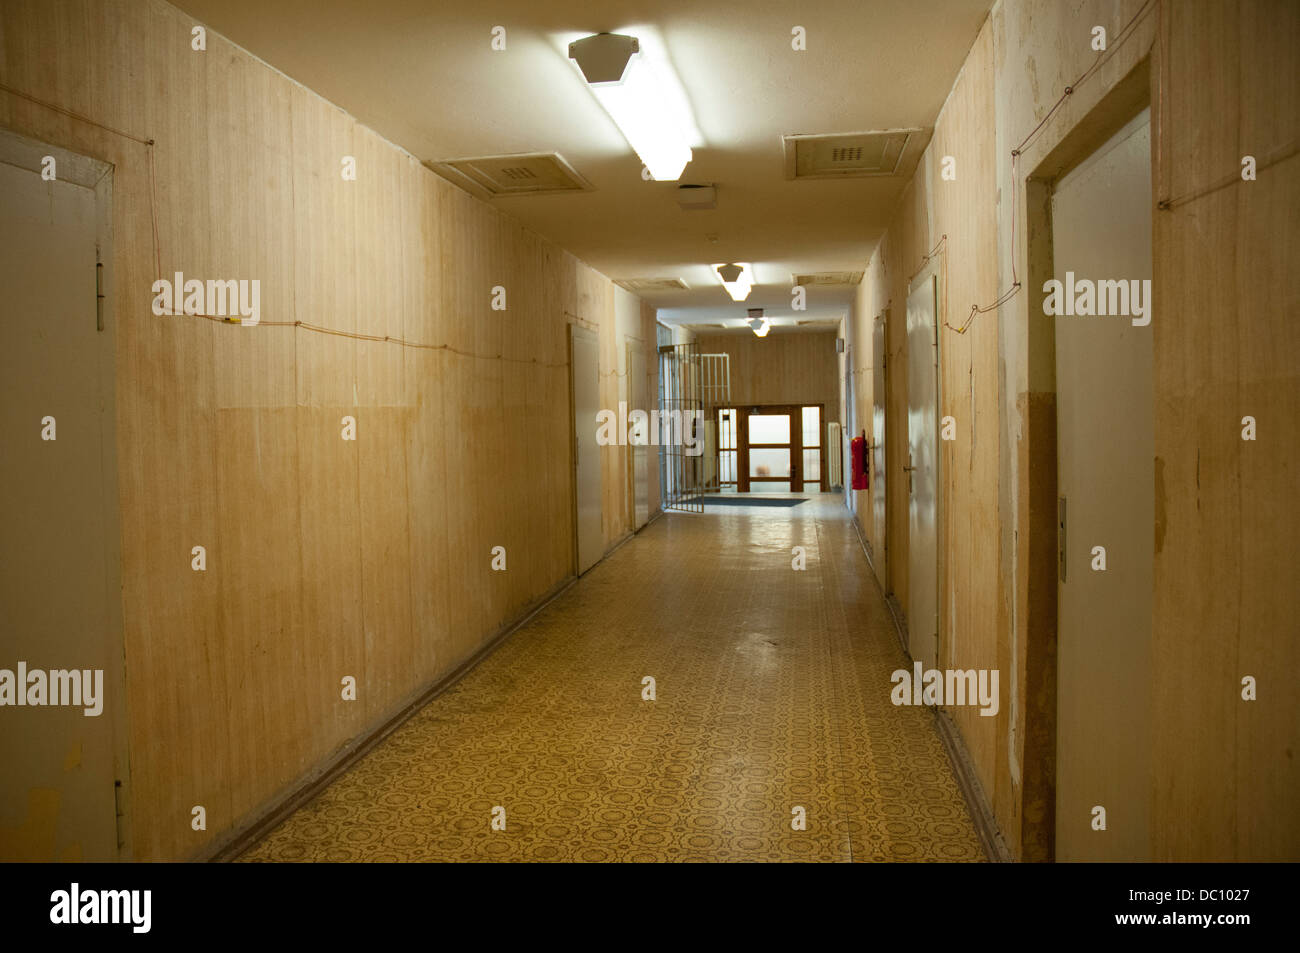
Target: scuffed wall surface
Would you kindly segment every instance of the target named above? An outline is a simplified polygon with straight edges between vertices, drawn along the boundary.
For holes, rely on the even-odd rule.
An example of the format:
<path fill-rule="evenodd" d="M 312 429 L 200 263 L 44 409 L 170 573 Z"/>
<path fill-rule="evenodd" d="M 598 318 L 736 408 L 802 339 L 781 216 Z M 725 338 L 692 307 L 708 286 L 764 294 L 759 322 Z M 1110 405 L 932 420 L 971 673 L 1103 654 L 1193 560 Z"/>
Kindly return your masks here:
<path fill-rule="evenodd" d="M 1292 808 L 1299 790 L 1300 700 L 1285 673 L 1297 668 L 1295 561 L 1300 515 L 1293 489 L 1300 462 L 1300 377 L 1297 373 L 1296 291 L 1287 274 L 1297 256 L 1295 148 L 1300 117 L 1300 10 L 1287 2 L 1185 2 L 1001 0 L 970 53 L 897 214 L 867 265 L 852 316 L 854 404 L 860 426 L 871 420 L 871 319 L 890 306 L 888 478 L 898 488 L 906 455 L 906 283 L 944 234 L 948 321 L 964 322 L 972 304 L 988 305 L 1027 273 L 1024 174 L 1064 139 L 1143 58 L 1151 57 L 1154 192 L 1173 207 L 1154 211 L 1156 484 L 1152 856 L 1170 860 L 1296 859 L 1300 854 L 1300 817 Z M 941 587 L 945 665 L 1003 670 L 1004 704 L 996 720 L 953 711 L 1001 830 L 1016 856 L 1038 858 L 1050 853 L 1051 734 L 1042 732 L 1055 667 L 1054 641 L 1027 654 L 1034 627 L 1056 609 L 1029 586 L 1029 566 L 1044 566 L 1047 556 L 1030 545 L 1052 493 L 1033 463 L 1048 447 L 1055 411 L 1052 357 L 1028 330 L 1041 296 L 1028 286 L 1001 308 L 976 317 L 966 335 L 942 335 L 942 412 L 957 418 L 958 440 L 943 445 L 946 569 Z M 1104 25 L 1112 39 L 1133 22 L 1132 34 L 1046 124 L 1020 161 L 1013 223 L 1011 152 L 1098 57 L 1089 44 L 1093 26 Z M 888 587 L 907 605 L 907 496 L 890 491 Z M 869 494 L 857 493 L 855 510 L 865 532 L 879 545 Z M 1240 699 L 1245 674 L 1273 687 L 1253 703 Z M 1241 440 L 1242 416 L 1274 422 L 1252 442 Z M 1261 166 L 1256 182 L 1240 181 L 1241 158 L 1250 153 Z M 944 154 L 958 159 L 955 182 L 939 176 Z"/>
<path fill-rule="evenodd" d="M 155 144 L 154 148 L 0 91 L 0 125 L 113 163 L 119 445 L 125 629 L 136 859 L 160 860 L 192 857 L 251 817 L 322 761 L 466 658 L 572 572 L 571 479 L 566 322 L 579 321 L 601 334 L 602 399 L 616 393 L 619 350 L 611 281 L 444 181 L 331 105 L 209 31 L 205 54 L 190 49 L 192 20 L 158 0 L 15 0 L 0 7 L 0 83 Z M 260 279 L 262 326 L 253 328 L 151 313 L 151 284 L 180 270 L 188 277 Z M 621 448 L 609 448 L 604 495 L 607 540 L 628 532 Z M 653 374 L 653 315 L 633 303 L 633 311 Z M 380 339 L 362 340 L 292 327 L 294 321 Z M 206 573 L 189 568 L 194 545 L 208 549 Z M 507 572 L 490 571 L 491 549 L 507 549 Z M 207 831 L 190 829 L 192 806 L 207 808 Z M 356 677 L 357 701 L 341 700 L 341 678 Z M 340 175 L 343 156 L 356 158 L 356 181 Z M 506 311 L 490 308 L 495 286 L 506 288 Z M 356 441 L 341 440 L 344 416 L 356 420 Z"/>

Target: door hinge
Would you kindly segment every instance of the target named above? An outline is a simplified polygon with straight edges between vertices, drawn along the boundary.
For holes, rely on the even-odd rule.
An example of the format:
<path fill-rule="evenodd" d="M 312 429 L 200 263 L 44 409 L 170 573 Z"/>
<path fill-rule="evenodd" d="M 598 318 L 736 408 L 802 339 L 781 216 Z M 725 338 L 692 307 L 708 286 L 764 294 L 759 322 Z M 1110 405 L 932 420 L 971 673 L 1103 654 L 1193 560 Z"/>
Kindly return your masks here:
<path fill-rule="evenodd" d="M 1058 500 L 1058 569 L 1060 582 L 1065 582 L 1067 569 L 1066 558 L 1066 537 L 1067 533 L 1066 498 L 1061 496 Z"/>
<path fill-rule="evenodd" d="M 114 780 L 115 820 L 117 845 L 120 852 L 126 845 L 125 826 L 125 814 L 122 801 L 122 782 L 119 778 Z"/>
<path fill-rule="evenodd" d="M 102 332 L 104 328 L 103 303 L 105 296 L 103 292 L 103 263 L 97 260 L 96 265 L 96 313 L 97 331 Z"/>

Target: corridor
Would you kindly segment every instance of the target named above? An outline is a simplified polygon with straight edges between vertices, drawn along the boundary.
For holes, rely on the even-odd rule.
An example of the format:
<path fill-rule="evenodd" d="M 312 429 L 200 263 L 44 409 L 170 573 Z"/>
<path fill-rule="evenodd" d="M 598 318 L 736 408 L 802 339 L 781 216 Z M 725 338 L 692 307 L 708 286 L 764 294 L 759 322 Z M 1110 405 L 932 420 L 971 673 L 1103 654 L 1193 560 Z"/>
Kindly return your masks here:
<path fill-rule="evenodd" d="M 700 515 L 667 514 L 612 553 L 314 799 L 242 856 L 251 861 L 978 861 L 984 856 L 928 708 L 891 705 L 889 673 L 909 666 L 846 511 L 828 496 L 788 508 L 729 508 Z M 794 546 L 806 548 L 806 571 L 791 569 Z M 642 701 L 642 678 L 655 678 L 656 701 Z M 792 808 L 806 809 L 806 831 L 792 830 Z M 492 809 L 505 807 L 505 830 L 491 830 Z"/>
<path fill-rule="evenodd" d="M 77 887 L 114 892 L 74 865 L 151 865 L 162 919 L 189 908 L 166 889 L 255 895 L 278 863 L 295 863 L 295 884 L 428 884 L 424 867 L 376 875 L 374 862 L 654 862 L 696 863 L 905 862 L 903 869 L 823 871 L 862 895 L 896 892 L 905 923 L 932 919 L 933 897 L 962 895 L 983 919 L 1026 883 L 1092 917 L 1149 912 L 1110 904 L 1128 865 L 1300 861 L 1300 495 L 1300 286 L 1288 280 L 1300 255 L 1300 2 L 1284 0 L 820 0 L 809 3 L 382 0 L 4 0 L 0 5 L 0 588 L 0 863 L 64 864 L 22 915 L 78 927 Z M 1073 895 L 1068 867 L 1113 866 Z M 1005 872 L 1020 863 L 1060 865 L 1048 874 Z"/>

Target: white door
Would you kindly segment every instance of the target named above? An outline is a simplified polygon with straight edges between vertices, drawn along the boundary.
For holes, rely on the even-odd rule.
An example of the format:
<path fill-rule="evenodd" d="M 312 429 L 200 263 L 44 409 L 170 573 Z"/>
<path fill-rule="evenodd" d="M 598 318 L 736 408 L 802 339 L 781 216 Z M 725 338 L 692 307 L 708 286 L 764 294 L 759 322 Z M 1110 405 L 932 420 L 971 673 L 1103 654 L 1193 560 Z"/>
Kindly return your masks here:
<path fill-rule="evenodd" d="M 95 191 L 61 180 L 43 181 L 38 173 L 0 162 L 0 461 L 0 498 L 5 502 L 0 540 L 0 668 L 12 673 L 13 690 L 27 692 L 15 675 L 22 663 L 28 674 L 77 671 L 101 713 L 87 714 L 86 698 L 56 706 L 49 674 L 42 695 L 24 695 L 41 704 L 0 708 L 0 861 L 117 860 L 114 723 L 121 700 L 120 587 L 117 583 L 116 497 L 112 435 L 111 335 L 97 329 L 97 208 Z M 72 680 L 61 675 L 60 701 L 73 700 Z"/>
<path fill-rule="evenodd" d="M 577 565 L 577 574 L 583 573 L 598 561 L 602 553 L 602 480 L 599 454 L 600 449 L 596 442 L 597 421 L 599 410 L 598 340 L 594 332 L 571 324 L 571 362 L 574 426 Z"/>
<path fill-rule="evenodd" d="M 871 427 L 871 489 L 873 533 L 878 543 L 875 559 L 876 569 L 881 583 L 887 585 L 888 575 L 888 549 L 886 509 L 885 431 L 886 423 L 886 337 L 885 333 L 888 317 L 887 311 L 877 316 L 873 323 L 872 342 L 872 397 L 873 405 Z"/>
<path fill-rule="evenodd" d="M 1056 856 L 1058 860 L 1149 860 L 1151 614 L 1152 610 L 1154 508 L 1152 327 L 1134 325 L 1128 316 L 1062 316 L 1055 317 L 1058 445 L 1058 496 L 1063 499 L 1064 580 L 1058 579 L 1058 690 Z M 1149 111 L 1145 111 L 1056 185 L 1052 202 L 1053 269 L 1058 280 L 1127 280 L 1152 278 L 1152 248 Z M 1106 831 L 1093 830 L 1094 807 L 1105 808 Z M 1101 566 L 1099 548 L 1105 549 L 1105 569 Z"/>
<path fill-rule="evenodd" d="M 938 354 L 936 312 L 937 295 L 935 274 L 928 272 L 912 288 L 907 301 L 908 405 L 909 461 L 904 470 L 908 476 L 909 547 L 908 616 L 909 647 L 912 657 L 929 668 L 937 667 L 938 651 L 938 523 L 937 500 L 938 473 L 937 434 L 938 391 L 937 384 Z"/>
<path fill-rule="evenodd" d="M 632 510 L 634 528 L 638 529 L 646 524 L 649 518 L 648 497 L 649 429 L 648 422 L 641 437 L 648 442 L 644 445 L 633 444 L 630 448 L 630 486 L 633 505 Z M 648 405 L 647 381 L 644 344 L 636 339 L 628 339 L 626 346 L 626 363 L 629 385 L 629 410 L 640 410 L 648 414 L 652 408 Z"/>

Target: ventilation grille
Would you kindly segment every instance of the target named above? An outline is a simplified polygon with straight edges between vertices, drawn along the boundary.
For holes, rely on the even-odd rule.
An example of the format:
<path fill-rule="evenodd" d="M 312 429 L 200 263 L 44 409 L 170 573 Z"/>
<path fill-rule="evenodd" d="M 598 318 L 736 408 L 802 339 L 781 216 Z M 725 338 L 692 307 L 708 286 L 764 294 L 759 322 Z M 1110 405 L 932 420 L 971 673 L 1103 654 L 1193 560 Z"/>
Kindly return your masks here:
<path fill-rule="evenodd" d="M 894 130 L 822 135 L 789 135 L 783 137 L 787 179 L 833 178 L 843 177 L 892 176 L 909 173 L 907 159 L 918 154 L 923 129 L 898 129 Z"/>
<path fill-rule="evenodd" d="M 535 153 L 529 154 L 470 158 L 424 163 L 432 170 L 457 185 L 479 196 L 491 198 L 502 196 L 542 194 L 593 190 L 591 184 L 580 175 L 557 153 Z"/>
<path fill-rule="evenodd" d="M 616 279 L 615 283 L 632 293 L 645 293 L 669 291 L 687 290 L 688 286 L 682 279 L 673 277 L 659 277 L 657 278 L 636 278 Z"/>
<path fill-rule="evenodd" d="M 863 277 L 863 272 L 859 271 L 853 272 L 831 272 L 800 274 L 793 274 L 792 279 L 792 285 L 806 287 L 817 286 L 846 286 L 857 285 Z"/>

